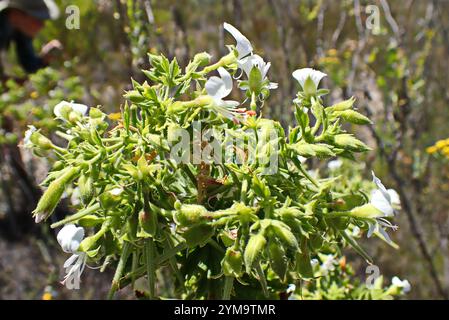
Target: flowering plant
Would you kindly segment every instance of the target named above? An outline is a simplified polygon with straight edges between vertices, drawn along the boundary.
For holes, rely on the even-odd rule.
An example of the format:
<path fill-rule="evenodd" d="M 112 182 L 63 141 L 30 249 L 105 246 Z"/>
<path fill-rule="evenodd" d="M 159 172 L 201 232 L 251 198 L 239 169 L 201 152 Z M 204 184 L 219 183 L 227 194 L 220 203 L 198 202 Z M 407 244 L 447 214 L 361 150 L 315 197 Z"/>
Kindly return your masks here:
<path fill-rule="evenodd" d="M 31 124 L 37 127 L 44 129 L 48 133 L 55 131 L 57 127 L 57 122 L 52 119 L 52 111 L 55 105 L 63 99 L 73 100 L 77 100 L 83 97 L 84 89 L 78 76 L 68 77 L 54 69 L 47 67 L 30 76 L 29 81 L 23 84 L 19 84 L 15 80 L 11 79 L 0 85 L 0 122 L 1 126 L 0 133 L 0 144 L 5 143 L 16 143 L 19 139 L 18 135 L 27 124 Z M 14 123 L 12 130 L 6 131 L 3 127 L 7 125 L 11 127 Z"/>
<path fill-rule="evenodd" d="M 116 267 L 109 298 L 119 289 L 130 284 L 136 289 L 145 281 L 145 297 L 154 298 L 163 295 L 156 285 L 159 272 L 169 272 L 177 289 L 171 296 L 183 298 L 207 298 L 278 297 L 287 290 L 289 284 L 314 278 L 313 259 L 323 252 L 338 252 L 348 244 L 369 263 L 373 261 L 351 233 L 355 226 L 392 243 L 384 228 L 394 227 L 391 221 L 395 211 L 391 194 L 374 175 L 376 189 L 371 196 L 353 185 L 339 187 L 340 176 L 322 178 L 307 169 L 306 159 L 354 158 L 354 154 L 370 150 L 364 143 L 343 129 L 342 122 L 364 125 L 370 123 L 369 119 L 355 110 L 353 98 L 328 107 L 324 105 L 322 98 L 329 91 L 318 87 L 325 73 L 308 68 L 294 71 L 293 76 L 301 86 L 293 103 L 296 124 L 286 132 L 278 122 L 262 117 L 271 90 L 278 86 L 268 80 L 269 64 L 254 53 L 250 41 L 230 24 L 224 24 L 225 29 L 236 39 L 236 45 L 228 46 L 230 52 L 212 64 L 210 55 L 204 52 L 195 55 L 183 72 L 175 59 L 171 61 L 161 55 L 149 55 L 152 69 L 143 71 L 149 80 L 141 84 L 133 81 L 133 89 L 125 94 L 126 101 L 116 122 L 108 124 L 106 115 L 98 108 L 89 108 L 64 101 L 55 108 L 55 114 L 60 121 L 60 136 L 67 140 L 67 144 L 61 148 L 37 130 L 28 131 L 28 145 L 41 155 L 52 152 L 58 159 L 42 185 L 48 187 L 34 211 L 36 222 L 44 221 L 51 215 L 68 185 L 75 185 L 80 199 L 79 211 L 52 225 L 54 229 L 64 225 L 57 239 L 65 251 L 73 254 L 66 263 L 68 270 L 65 282 L 75 281 L 88 261 Z M 243 102 L 230 99 L 236 81 L 246 98 Z"/>

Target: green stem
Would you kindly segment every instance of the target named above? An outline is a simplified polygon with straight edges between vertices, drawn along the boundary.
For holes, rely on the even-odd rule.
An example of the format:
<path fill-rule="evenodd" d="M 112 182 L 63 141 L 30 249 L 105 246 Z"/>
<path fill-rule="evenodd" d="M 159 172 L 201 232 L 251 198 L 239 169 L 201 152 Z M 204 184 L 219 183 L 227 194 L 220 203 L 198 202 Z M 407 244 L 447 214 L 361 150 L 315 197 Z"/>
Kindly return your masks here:
<path fill-rule="evenodd" d="M 257 107 L 256 96 L 254 92 L 253 92 L 251 96 L 251 100 L 250 107 L 252 111 L 257 111 Z"/>
<path fill-rule="evenodd" d="M 297 158 L 293 157 L 291 157 L 291 159 L 295 165 L 306 178 L 310 181 L 317 187 L 319 188 L 319 183 L 312 177 L 309 174 L 302 166 L 300 162 Z"/>
<path fill-rule="evenodd" d="M 130 246 L 129 242 L 125 241 L 124 240 L 122 254 L 119 261 L 117 268 L 114 275 L 112 283 L 111 288 L 108 294 L 108 300 L 112 300 L 115 293 L 119 288 L 119 281 L 124 269 L 130 252 L 129 253 Z"/>
<path fill-rule="evenodd" d="M 101 204 L 97 203 L 76 213 L 64 219 L 52 224 L 50 228 L 55 228 L 80 219 L 85 216 L 90 214 L 94 212 L 100 208 L 100 205 Z"/>
<path fill-rule="evenodd" d="M 139 263 L 139 250 L 137 247 L 135 251 L 134 250 L 132 256 L 132 260 L 131 273 L 134 274 L 134 272 L 137 268 Z M 133 289 L 134 289 L 135 279 L 136 281 L 135 276 L 132 276 L 131 279 L 131 281 Z"/>
<path fill-rule="evenodd" d="M 183 242 L 170 249 L 166 250 L 163 254 L 156 257 L 155 260 L 155 265 L 159 265 L 163 263 L 167 260 L 174 256 L 179 252 L 186 249 L 188 247 L 186 243 L 184 242 Z M 146 268 L 147 267 L 143 266 L 138 268 L 135 271 L 130 273 L 123 277 L 120 281 L 121 287 L 123 287 L 127 285 L 132 277 L 134 277 L 137 279 L 143 275 L 146 271 Z"/>
<path fill-rule="evenodd" d="M 259 278 L 259 280 L 261 284 L 264 295 L 267 297 L 269 296 L 266 279 L 260 263 L 260 262 L 261 261 L 257 262 L 255 268 Z"/>
<path fill-rule="evenodd" d="M 153 238 L 149 238 L 145 243 L 144 248 L 144 256 L 145 256 L 148 281 L 149 289 L 149 299 L 153 300 L 155 296 L 155 289 L 156 275 L 155 252 L 155 247 Z"/>
<path fill-rule="evenodd" d="M 222 300 L 230 300 L 230 298 L 233 286 L 234 278 L 235 277 L 230 276 L 226 276 L 224 285 L 223 294 Z"/>

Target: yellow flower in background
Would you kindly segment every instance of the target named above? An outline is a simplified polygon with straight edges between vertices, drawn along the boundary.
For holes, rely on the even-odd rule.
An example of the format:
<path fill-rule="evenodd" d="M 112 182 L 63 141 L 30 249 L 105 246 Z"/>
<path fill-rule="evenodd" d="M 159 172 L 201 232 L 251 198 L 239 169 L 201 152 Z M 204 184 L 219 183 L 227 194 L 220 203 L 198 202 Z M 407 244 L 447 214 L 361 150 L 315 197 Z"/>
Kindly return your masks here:
<path fill-rule="evenodd" d="M 331 56 L 336 56 L 338 52 L 337 51 L 336 49 L 332 48 L 333 49 L 329 49 L 327 52 L 328 55 Z"/>
<path fill-rule="evenodd" d="M 30 97 L 33 99 L 37 99 L 39 96 L 38 92 L 36 91 L 34 91 L 30 93 Z"/>
<path fill-rule="evenodd" d="M 439 149 L 435 146 L 431 146 L 427 148 L 426 147 L 426 152 L 429 154 L 433 154 L 437 152 L 438 150 Z"/>
<path fill-rule="evenodd" d="M 53 298 L 52 294 L 49 292 L 45 292 L 42 296 L 42 300 L 52 300 Z"/>
<path fill-rule="evenodd" d="M 436 142 L 435 145 L 438 149 L 440 149 L 444 148 L 447 144 L 446 140 L 440 140 Z"/>
<path fill-rule="evenodd" d="M 121 113 L 112 113 L 108 115 L 108 118 L 113 121 L 117 121 L 121 119 Z"/>
<path fill-rule="evenodd" d="M 442 153 L 446 156 L 449 156 L 449 146 L 447 146 L 442 149 Z"/>

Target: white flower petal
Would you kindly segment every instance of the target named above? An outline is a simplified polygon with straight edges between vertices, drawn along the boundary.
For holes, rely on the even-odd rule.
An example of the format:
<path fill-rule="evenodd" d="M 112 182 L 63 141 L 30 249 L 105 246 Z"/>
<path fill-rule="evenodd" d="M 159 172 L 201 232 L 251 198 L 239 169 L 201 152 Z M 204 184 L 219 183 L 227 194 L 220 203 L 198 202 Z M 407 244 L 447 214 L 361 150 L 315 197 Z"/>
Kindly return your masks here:
<path fill-rule="evenodd" d="M 57 240 L 64 252 L 71 253 L 75 253 L 84 237 L 85 233 L 83 227 L 77 227 L 72 224 L 68 224 L 63 227 L 59 232 L 57 236 Z"/>
<path fill-rule="evenodd" d="M 77 103 L 71 103 L 71 106 L 74 111 L 80 112 L 83 116 L 86 115 L 88 108 L 86 105 Z"/>
<path fill-rule="evenodd" d="M 402 281 L 396 276 L 395 275 L 392 279 L 392 284 L 399 287 L 402 285 Z"/>
<path fill-rule="evenodd" d="M 57 104 L 54 108 L 54 113 L 58 118 L 62 118 L 62 111 L 61 113 L 62 108 L 66 105 L 70 106 L 70 104 L 69 103 L 65 101 L 61 101 L 61 102 Z"/>
<path fill-rule="evenodd" d="M 265 78 L 266 73 L 265 70 L 267 65 L 264 61 L 263 58 L 256 54 L 254 54 L 238 61 L 238 67 L 242 69 L 247 76 L 248 78 L 249 76 L 251 71 L 254 66 L 256 66 L 260 71 L 262 75 L 262 78 Z M 269 69 L 270 65 L 268 65 Z"/>
<path fill-rule="evenodd" d="M 387 189 L 387 191 L 390 197 L 391 204 L 394 205 L 400 206 L 401 203 L 399 195 L 396 191 L 397 190 L 391 189 Z"/>
<path fill-rule="evenodd" d="M 360 228 L 358 226 L 354 226 L 353 230 L 352 231 L 352 236 L 357 237 L 360 233 Z"/>
<path fill-rule="evenodd" d="M 233 36 L 237 43 L 236 44 L 236 49 L 238 52 L 238 59 L 240 59 L 252 53 L 253 49 L 251 44 L 249 40 L 236 28 L 230 24 L 226 23 L 223 24 L 225 30 L 231 34 Z"/>
<path fill-rule="evenodd" d="M 327 76 L 327 74 L 311 68 L 301 68 L 303 69 L 298 69 L 293 72 L 292 75 L 300 84 L 303 89 L 304 87 L 305 81 L 306 81 L 308 77 L 310 77 L 314 83 L 317 88 L 320 82 L 323 77 Z"/>
<path fill-rule="evenodd" d="M 327 165 L 328 169 L 332 171 L 336 170 L 340 168 L 342 164 L 342 161 L 339 159 L 335 159 L 337 160 L 331 160 Z"/>
<path fill-rule="evenodd" d="M 232 78 L 230 74 L 225 69 L 220 67 L 218 70 L 220 77 L 214 76 L 208 79 L 205 85 L 206 90 L 207 94 L 213 98 L 214 100 L 218 101 L 229 95 L 232 90 Z"/>
<path fill-rule="evenodd" d="M 367 238 L 370 238 L 374 232 L 375 232 L 378 227 L 378 226 L 379 225 L 370 223 L 369 226 L 369 228 L 367 234 Z"/>
<path fill-rule="evenodd" d="M 232 78 L 229 72 L 225 69 L 221 67 L 217 69 L 217 70 L 223 82 L 226 94 L 225 97 L 230 94 L 233 88 L 233 83 Z"/>
<path fill-rule="evenodd" d="M 404 294 L 405 293 L 407 293 L 411 290 L 411 286 L 408 280 L 404 279 L 405 280 L 401 280 L 396 276 L 395 275 L 392 279 L 392 283 L 393 285 L 403 289 Z"/>
<path fill-rule="evenodd" d="M 382 191 L 378 190 L 373 190 L 371 193 L 371 199 L 370 203 L 377 209 L 382 212 L 385 216 L 394 216 L 394 210 L 389 200 L 390 199 L 385 198 L 385 196 Z"/>
<path fill-rule="evenodd" d="M 403 292 L 406 293 L 410 292 L 411 288 L 411 285 L 408 280 L 404 279 L 406 280 L 403 280 Z"/>
<path fill-rule="evenodd" d="M 378 231 L 384 238 L 387 243 L 391 245 L 393 244 L 393 242 L 388 234 L 385 230 L 386 229 L 384 229 L 380 227 L 378 227 Z"/>
<path fill-rule="evenodd" d="M 373 171 L 372 170 L 373 181 L 376 185 L 377 187 L 382 193 L 387 200 L 391 203 L 390 195 L 385 187 L 379 178 L 376 177 Z"/>
<path fill-rule="evenodd" d="M 31 125 L 27 127 L 29 128 L 25 133 L 23 142 L 24 146 L 24 147 L 28 148 L 32 147 L 31 138 L 32 134 L 38 130 L 33 126 Z"/>
<path fill-rule="evenodd" d="M 110 194 L 114 196 L 118 196 L 124 191 L 123 188 L 117 187 L 115 188 L 111 190 L 110 189 Z"/>
<path fill-rule="evenodd" d="M 72 255 L 64 262 L 63 267 L 66 268 L 74 264 L 75 262 L 78 258 L 79 257 L 78 254 L 74 254 Z"/>
<path fill-rule="evenodd" d="M 270 82 L 268 86 L 268 89 L 272 90 L 273 89 L 277 89 L 278 87 L 278 83 Z"/>
<path fill-rule="evenodd" d="M 62 108 L 66 106 L 67 106 L 73 110 L 79 112 L 84 116 L 87 112 L 88 108 L 86 105 L 82 104 L 64 101 L 62 101 L 55 106 L 53 111 L 57 118 L 64 119 L 62 116 Z"/>

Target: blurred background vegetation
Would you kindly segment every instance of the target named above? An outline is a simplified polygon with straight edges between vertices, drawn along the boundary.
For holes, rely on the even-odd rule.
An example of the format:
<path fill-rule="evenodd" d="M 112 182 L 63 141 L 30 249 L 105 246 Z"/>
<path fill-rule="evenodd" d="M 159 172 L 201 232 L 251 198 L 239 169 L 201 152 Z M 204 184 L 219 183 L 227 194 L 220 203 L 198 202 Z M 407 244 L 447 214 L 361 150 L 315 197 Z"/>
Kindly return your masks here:
<path fill-rule="evenodd" d="M 388 0 L 251 0 L 158 0 L 60 0 L 61 18 L 48 23 L 35 42 L 36 47 L 54 38 L 59 39 L 64 47 L 63 59 L 52 66 L 58 73 L 41 72 L 15 97 L 2 95 L 0 99 L 19 108 L 26 104 L 26 114 L 17 119 L 39 118 L 40 110 L 50 111 L 58 99 L 74 99 L 92 106 L 99 105 L 108 112 L 119 112 L 124 90 L 129 89 L 131 78 L 141 81 L 145 79 L 140 71 L 148 67 L 147 52 L 161 52 L 171 59 L 175 57 L 184 67 L 195 52 L 206 51 L 216 57 L 224 52 L 230 39 L 225 38 L 221 23 L 228 22 L 234 25 L 251 40 L 257 53 L 272 63 L 269 79 L 279 83 L 279 90 L 274 90 L 263 114 L 279 121 L 287 128 L 293 122 L 291 101 L 297 89 L 290 73 L 297 68 L 312 67 L 327 73 L 323 86 L 331 89 L 332 95 L 326 98 L 328 104 L 355 96 L 359 110 L 375 120 L 375 124 L 357 132 L 374 149 L 362 159 L 366 176 L 374 169 L 386 186 L 395 188 L 400 195 L 403 208 L 398 219 L 399 229 L 391 238 L 401 246 L 397 251 L 376 240 L 365 243 L 382 273 L 389 278 L 396 274 L 412 283 L 412 292 L 406 297 L 421 299 L 447 299 L 449 291 L 449 166 L 445 157 L 436 157 L 432 149 L 426 149 L 437 141 L 449 137 L 449 18 L 449 1 L 443 0 Z M 0 298 L 20 298 L 39 299 L 50 294 L 55 298 L 104 298 L 112 275 L 87 270 L 82 290 L 69 292 L 59 284 L 63 255 L 44 238 L 54 239 L 47 227 L 35 228 L 29 213 L 36 201 L 36 194 L 19 186 L 15 171 L 6 170 L 7 159 L 3 159 L 0 200 Z M 35 185 L 40 182 L 46 169 L 45 164 L 34 163 L 29 155 L 23 155 L 28 172 Z M 67 30 L 65 7 L 76 4 L 80 9 L 80 30 Z M 365 264 L 353 252 L 348 252 L 347 260 L 355 264 L 360 279 L 365 279 Z M 24 76 L 10 52 L 6 58 L 6 72 L 20 77 Z M 13 234 L 6 235 L 14 223 L 5 223 L 12 212 L 18 216 Z M 15 131 L 19 136 L 25 129 L 25 121 L 17 121 Z M 378 12 L 379 28 L 372 28 L 372 20 Z M 124 291 L 122 297 L 131 297 L 131 293 Z"/>

